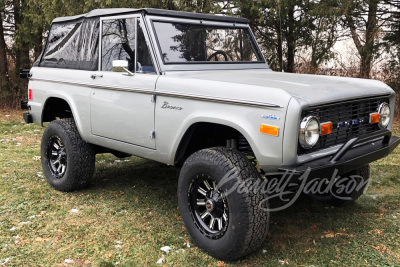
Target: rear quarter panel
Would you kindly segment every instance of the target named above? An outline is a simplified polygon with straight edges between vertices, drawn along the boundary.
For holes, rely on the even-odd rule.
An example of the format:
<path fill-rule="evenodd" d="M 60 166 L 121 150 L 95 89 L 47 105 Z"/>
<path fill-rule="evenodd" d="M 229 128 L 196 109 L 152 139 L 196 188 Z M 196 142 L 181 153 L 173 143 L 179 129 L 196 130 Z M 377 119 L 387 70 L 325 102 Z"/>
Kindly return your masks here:
<path fill-rule="evenodd" d="M 39 125 L 43 125 L 42 112 L 47 100 L 52 97 L 63 99 L 69 104 L 79 131 L 84 140 L 89 137 L 91 133 L 90 126 L 90 88 L 83 86 L 67 84 L 63 82 L 75 83 L 79 82 L 86 83 L 90 83 L 92 79 L 90 77 L 93 72 L 89 71 L 46 68 L 42 67 L 35 67 L 31 69 L 32 77 L 29 82 L 29 88 L 32 89 L 33 99 L 28 103 L 31 107 L 30 113 L 32 114 L 34 122 Z"/>

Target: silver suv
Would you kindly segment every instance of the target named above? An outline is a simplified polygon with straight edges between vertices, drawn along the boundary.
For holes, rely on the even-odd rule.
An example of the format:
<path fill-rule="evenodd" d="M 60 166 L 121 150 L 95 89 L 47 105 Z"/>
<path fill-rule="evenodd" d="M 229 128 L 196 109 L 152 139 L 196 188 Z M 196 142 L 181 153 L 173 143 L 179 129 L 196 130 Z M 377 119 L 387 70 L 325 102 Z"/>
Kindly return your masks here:
<path fill-rule="evenodd" d="M 369 80 L 272 72 L 265 60 L 246 19 L 153 9 L 103 9 L 72 17 L 57 18 L 53 21 L 44 50 L 30 71 L 23 73 L 29 80 L 29 101 L 22 104 L 30 111 L 24 114 L 25 121 L 43 125 L 48 122 L 41 144 L 41 159 L 44 173 L 50 185 L 59 191 L 72 191 L 86 187 L 90 183 L 95 167 L 95 154 L 108 152 L 120 157 L 133 155 L 181 167 L 178 185 L 178 200 L 183 221 L 194 243 L 214 257 L 225 260 L 233 260 L 255 251 L 266 239 L 271 208 L 268 199 L 278 191 L 281 196 L 300 188 L 310 196 L 337 206 L 343 206 L 359 198 L 366 187 L 369 176 L 369 163 L 387 155 L 400 143 L 399 138 L 391 136 L 395 95 L 394 91 L 382 82 Z M 304 182 L 311 180 L 320 184 L 317 191 Z M 276 183 L 285 185 L 277 189 Z"/>

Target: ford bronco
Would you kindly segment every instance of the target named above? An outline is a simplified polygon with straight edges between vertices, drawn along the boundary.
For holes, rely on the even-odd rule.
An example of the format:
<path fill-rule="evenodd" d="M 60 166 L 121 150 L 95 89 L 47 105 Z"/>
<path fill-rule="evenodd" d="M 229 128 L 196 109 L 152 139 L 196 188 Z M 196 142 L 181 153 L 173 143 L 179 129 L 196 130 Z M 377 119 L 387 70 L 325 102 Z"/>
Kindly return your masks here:
<path fill-rule="evenodd" d="M 273 72 L 267 64 L 246 19 L 233 17 L 190 13 L 155 9 L 100 9 L 78 16 L 56 18 L 52 23 L 44 50 L 31 69 L 21 74 L 29 79 L 28 101 L 23 101 L 22 106 L 30 110 L 23 115 L 26 122 L 46 126 L 41 143 L 41 160 L 44 173 L 50 185 L 59 191 L 73 191 L 88 186 L 95 171 L 95 154 L 109 152 L 120 157 L 134 155 L 181 168 L 178 184 L 178 201 L 183 222 L 194 243 L 214 257 L 225 260 L 237 259 L 258 249 L 266 238 L 269 222 L 268 185 L 264 182 L 276 178 L 304 181 L 305 177 L 326 178 L 325 188 L 334 181 L 333 187 L 349 189 L 357 185 L 357 190 L 306 191 L 309 195 L 335 206 L 347 205 L 361 196 L 369 178 L 369 163 L 388 155 L 400 142 L 398 138 L 391 135 L 395 97 L 394 91 L 383 83 L 371 80 Z"/>

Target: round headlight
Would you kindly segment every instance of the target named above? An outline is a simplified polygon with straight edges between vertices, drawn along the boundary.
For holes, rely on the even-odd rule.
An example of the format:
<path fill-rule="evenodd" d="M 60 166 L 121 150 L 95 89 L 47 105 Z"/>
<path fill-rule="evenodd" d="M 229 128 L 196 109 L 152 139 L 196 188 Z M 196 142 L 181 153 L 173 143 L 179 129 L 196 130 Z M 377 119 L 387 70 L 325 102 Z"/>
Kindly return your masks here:
<path fill-rule="evenodd" d="M 318 118 L 314 116 L 309 116 L 303 118 L 300 125 L 300 129 L 299 142 L 302 147 L 306 149 L 309 149 L 313 147 L 317 142 L 319 138 L 320 134 L 320 123 Z"/>
<path fill-rule="evenodd" d="M 383 103 L 379 105 L 378 112 L 380 115 L 379 123 L 381 127 L 386 128 L 387 128 L 390 122 L 391 112 L 390 107 L 388 103 Z"/>

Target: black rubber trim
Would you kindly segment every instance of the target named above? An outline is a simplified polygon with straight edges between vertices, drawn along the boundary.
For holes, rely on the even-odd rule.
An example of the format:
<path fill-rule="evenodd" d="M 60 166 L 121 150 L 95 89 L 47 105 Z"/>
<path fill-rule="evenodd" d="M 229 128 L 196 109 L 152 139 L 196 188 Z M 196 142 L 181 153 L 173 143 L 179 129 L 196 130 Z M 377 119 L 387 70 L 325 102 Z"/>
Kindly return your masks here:
<path fill-rule="evenodd" d="M 334 155 L 321 158 L 308 162 L 303 165 L 280 168 L 278 173 L 270 174 L 268 176 L 286 173 L 294 176 L 292 177 L 299 177 L 303 174 L 310 168 L 310 177 L 322 177 L 331 175 L 336 169 L 338 175 L 346 173 L 387 156 L 400 144 L 400 137 L 392 136 L 390 131 L 385 129 L 363 138 L 353 138 L 343 145 Z"/>
<path fill-rule="evenodd" d="M 220 16 L 209 14 L 187 12 L 168 10 L 160 9 L 146 8 L 144 9 L 143 9 L 147 14 L 152 15 L 162 16 L 173 17 L 181 18 L 198 19 L 213 21 L 229 22 L 246 23 L 246 25 L 249 21 L 248 19 L 244 18 L 225 16 Z"/>
<path fill-rule="evenodd" d="M 25 122 L 29 124 L 29 123 L 33 123 L 33 118 L 31 114 L 29 113 L 23 113 L 23 118 Z"/>
<path fill-rule="evenodd" d="M 20 69 L 20 73 L 19 74 L 21 79 L 29 79 L 32 75 L 30 73 L 30 69 Z"/>
<path fill-rule="evenodd" d="M 78 20 L 84 18 L 96 18 L 100 17 L 113 16 L 133 14 L 141 13 L 143 12 L 149 15 L 163 16 L 170 17 L 181 18 L 196 19 L 200 19 L 210 21 L 230 22 L 235 23 L 242 23 L 246 24 L 249 23 L 249 20 L 245 18 L 226 16 L 221 16 L 213 14 L 207 14 L 187 12 L 170 10 L 158 9 L 151 8 L 131 9 L 125 9 L 111 8 L 109 9 L 103 9 L 93 10 L 89 13 L 77 15 L 78 16 L 59 17 L 54 20 L 53 19 L 53 23 L 62 23 L 62 22 Z"/>
<path fill-rule="evenodd" d="M 28 101 L 21 100 L 20 105 L 21 110 L 25 110 L 29 109 Z"/>

